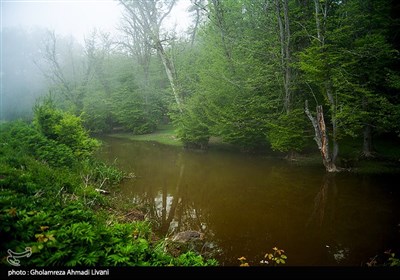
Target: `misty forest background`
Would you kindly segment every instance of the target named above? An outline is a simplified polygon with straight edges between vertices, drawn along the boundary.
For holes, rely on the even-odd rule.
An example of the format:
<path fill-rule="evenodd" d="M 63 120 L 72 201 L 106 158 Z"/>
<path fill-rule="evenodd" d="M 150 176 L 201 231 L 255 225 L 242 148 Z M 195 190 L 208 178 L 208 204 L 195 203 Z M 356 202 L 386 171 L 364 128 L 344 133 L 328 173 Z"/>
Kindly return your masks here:
<path fill-rule="evenodd" d="M 212 0 L 194 0 L 189 10 L 193 21 L 185 34 L 177 34 L 172 30 L 164 30 L 163 23 L 176 1 L 119 1 L 123 8 L 118 34 L 108 34 L 96 29 L 86 36 L 84 44 L 80 44 L 71 37 L 61 37 L 53 31 L 39 30 L 3 29 L 3 82 L 1 119 L 32 118 L 32 108 L 38 97 L 51 96 L 57 107 L 80 117 L 85 127 L 93 133 L 108 133 L 118 129 L 140 134 L 154 132 L 160 124 L 172 122 L 178 137 L 186 146 L 206 148 L 210 137 L 215 136 L 246 151 L 255 151 L 267 146 L 279 151 L 290 153 L 303 150 L 318 131 L 315 125 L 319 111 L 324 119 L 331 147 L 327 146 L 327 170 L 340 154 L 339 145 L 342 139 L 351 137 L 363 147 L 363 156 L 371 156 L 373 152 L 372 139 L 383 135 L 395 137 L 400 134 L 399 63 L 399 3 L 387 0 L 306 0 L 302 1 L 274 0 L 244 0 L 234 1 Z"/>

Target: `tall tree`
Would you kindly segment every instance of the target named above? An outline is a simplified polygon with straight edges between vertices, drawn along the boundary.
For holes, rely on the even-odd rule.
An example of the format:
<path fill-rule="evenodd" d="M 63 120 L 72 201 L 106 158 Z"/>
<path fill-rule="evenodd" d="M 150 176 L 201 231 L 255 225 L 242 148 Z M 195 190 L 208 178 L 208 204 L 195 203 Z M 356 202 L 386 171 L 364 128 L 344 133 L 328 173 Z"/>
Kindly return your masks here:
<path fill-rule="evenodd" d="M 78 114 L 82 112 L 83 106 L 83 98 L 85 93 L 81 86 L 86 82 L 88 73 L 85 69 L 86 67 L 86 63 L 78 60 L 82 51 L 81 47 L 74 42 L 72 36 L 68 39 L 64 39 L 57 36 L 54 31 L 48 31 L 43 41 L 43 45 L 41 51 L 41 56 L 35 63 L 50 83 L 55 90 L 61 94 L 61 96 L 73 106 L 73 110 Z"/>
<path fill-rule="evenodd" d="M 135 28 L 140 30 L 139 32 L 146 36 L 147 43 L 155 49 L 160 57 L 164 67 L 165 72 L 168 78 L 175 101 L 179 111 L 182 111 L 182 104 L 174 62 L 165 50 L 165 44 L 168 40 L 167 35 L 162 33 L 162 26 L 163 22 L 170 13 L 175 4 L 176 0 L 156 0 L 152 1 L 144 0 L 132 0 L 128 1 L 124 0 L 120 0 L 120 2 L 123 7 L 126 14 L 125 18 L 129 18 L 127 29 Z M 130 32 L 135 34 L 135 31 Z"/>
<path fill-rule="evenodd" d="M 342 60 L 342 69 L 346 70 L 347 86 L 353 89 L 351 104 L 353 113 L 356 113 L 360 118 L 355 118 L 351 116 L 345 116 L 347 120 L 356 120 L 353 130 L 356 134 L 359 127 L 362 129 L 363 149 L 362 154 L 366 157 L 371 157 L 373 154 L 373 146 L 372 144 L 373 132 L 378 132 L 387 131 L 392 128 L 390 124 L 396 121 L 392 118 L 395 114 L 393 105 L 389 97 L 390 85 L 387 78 L 391 73 L 390 69 L 396 58 L 396 52 L 389 42 L 389 28 L 391 23 L 390 12 L 390 0 L 375 0 L 355 1 L 346 1 L 340 8 L 339 22 L 346 30 L 347 37 L 340 36 L 341 40 L 337 44 L 346 55 Z"/>
<path fill-rule="evenodd" d="M 304 76 L 307 82 L 313 84 L 322 94 L 323 100 L 328 105 L 330 116 L 330 121 L 332 130 L 332 141 L 333 149 L 329 144 L 328 131 L 325 122 L 325 116 L 322 105 L 317 104 L 316 111 L 316 117 L 313 117 L 308 107 L 308 102 L 306 102 L 305 111 L 311 122 L 315 131 L 315 140 L 321 153 L 324 166 L 328 172 L 337 172 L 336 162 L 339 151 L 338 135 L 337 116 L 337 96 L 333 85 L 332 68 L 334 58 L 331 51 L 331 46 L 329 43 L 329 28 L 333 26 L 334 12 L 336 4 L 334 0 L 327 0 L 323 1 L 315 0 L 313 2 L 314 7 L 315 33 L 316 36 L 310 38 L 312 42 L 310 46 L 300 53 L 300 69 L 303 70 Z"/>
<path fill-rule="evenodd" d="M 279 29 L 280 47 L 281 64 L 283 75 L 283 83 L 285 95 L 284 100 L 284 106 L 287 113 L 289 113 L 291 108 L 291 88 L 292 72 L 290 62 L 291 64 L 291 47 L 290 49 L 291 39 L 290 24 L 289 15 L 288 0 L 275 0 L 276 12 L 278 25 Z"/>
<path fill-rule="evenodd" d="M 111 95 L 111 91 L 109 78 L 106 73 L 106 59 L 110 56 L 112 45 L 112 41 L 109 33 L 105 33 L 94 29 L 85 39 L 85 52 L 87 59 L 87 69 L 85 74 L 85 78 L 83 86 L 86 86 L 89 81 L 90 75 L 92 73 L 95 75 L 99 82 L 102 86 L 107 95 Z"/>

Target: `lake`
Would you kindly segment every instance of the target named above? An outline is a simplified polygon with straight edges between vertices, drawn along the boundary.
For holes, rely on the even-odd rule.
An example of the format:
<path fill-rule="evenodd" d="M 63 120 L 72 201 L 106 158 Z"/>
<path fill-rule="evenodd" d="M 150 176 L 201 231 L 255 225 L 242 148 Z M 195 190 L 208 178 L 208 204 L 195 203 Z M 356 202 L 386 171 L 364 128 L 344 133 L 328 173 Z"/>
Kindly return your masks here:
<path fill-rule="evenodd" d="M 369 175 L 344 172 L 327 175 L 322 165 L 305 166 L 274 157 L 252 155 L 225 150 L 192 151 L 151 142 L 105 137 L 100 137 L 104 144 L 98 156 L 111 164 L 116 158 L 116 166 L 127 172 L 133 172 L 137 178 L 124 180 L 120 187 L 120 195 L 132 201 L 132 205 L 140 205 L 147 208 L 147 216 L 154 221 L 160 234 L 166 236 L 185 230 L 195 230 L 203 233 L 206 241 L 203 251 L 215 257 L 222 266 L 239 266 L 238 258 L 244 256 L 250 265 L 259 265 L 265 254 L 273 252 L 272 247 L 282 248 L 287 256 L 287 266 L 361 266 L 378 254 L 382 255 L 385 250 L 399 247 L 400 213 L 400 192 L 397 186 L 400 174 Z"/>

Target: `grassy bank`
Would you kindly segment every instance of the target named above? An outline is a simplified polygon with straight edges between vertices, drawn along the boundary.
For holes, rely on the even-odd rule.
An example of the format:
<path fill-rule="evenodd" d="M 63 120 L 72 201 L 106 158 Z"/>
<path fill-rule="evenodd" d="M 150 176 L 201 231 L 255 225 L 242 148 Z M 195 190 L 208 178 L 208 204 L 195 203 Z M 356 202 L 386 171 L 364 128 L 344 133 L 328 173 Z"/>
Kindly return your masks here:
<path fill-rule="evenodd" d="M 362 142 L 349 138 L 340 140 L 340 151 L 338 161 L 338 165 L 352 172 L 373 174 L 382 173 L 393 173 L 400 172 L 400 139 L 395 137 L 389 137 L 385 136 L 374 140 L 374 144 L 375 152 L 373 157 L 369 158 L 362 157 Z M 110 136 L 138 141 L 152 141 L 167 145 L 183 147 L 182 143 L 176 136 L 174 129 L 171 125 L 162 125 L 154 133 L 142 135 L 134 135 L 131 133 L 118 133 L 110 134 Z M 297 154 L 294 164 L 307 166 L 312 165 L 322 165 L 321 156 L 314 141 L 311 138 L 304 152 Z M 222 142 L 221 138 L 211 137 L 209 144 L 209 150 L 222 150 L 239 151 L 238 147 Z M 270 150 L 262 152 L 271 156 L 284 157 L 285 154 Z"/>
<path fill-rule="evenodd" d="M 7 260 L 8 250 L 18 253 L 24 252 L 29 247 L 32 255 L 20 260 L 22 266 L 191 266 L 217 265 L 216 260 L 206 260 L 195 252 L 183 252 L 178 256 L 174 256 L 166 250 L 164 239 L 155 237 L 152 227 L 152 222 L 137 214 L 133 219 L 129 218 L 133 212 L 132 205 L 126 213 L 120 204 L 117 208 L 110 198 L 100 193 L 97 189 L 101 188 L 112 192 L 117 190 L 116 184 L 123 178 L 123 174 L 114 167 L 95 161 L 88 153 L 84 154 L 77 142 L 73 146 L 61 143 L 57 138 L 51 139 L 41 132 L 36 126 L 21 122 L 1 124 L 0 145 L 0 252 L 2 265 L 12 266 Z M 85 142 L 91 140 L 84 138 Z M 82 155 L 79 159 L 76 155 Z"/>
<path fill-rule="evenodd" d="M 183 147 L 183 145 L 181 141 L 177 138 L 176 138 L 174 129 L 172 125 L 162 125 L 154 132 L 150 134 L 139 135 L 135 135 L 131 133 L 127 132 L 121 133 L 114 133 L 109 135 L 113 137 L 114 137 L 127 139 L 139 141 L 154 141 L 162 144 L 175 146 L 179 146 Z"/>

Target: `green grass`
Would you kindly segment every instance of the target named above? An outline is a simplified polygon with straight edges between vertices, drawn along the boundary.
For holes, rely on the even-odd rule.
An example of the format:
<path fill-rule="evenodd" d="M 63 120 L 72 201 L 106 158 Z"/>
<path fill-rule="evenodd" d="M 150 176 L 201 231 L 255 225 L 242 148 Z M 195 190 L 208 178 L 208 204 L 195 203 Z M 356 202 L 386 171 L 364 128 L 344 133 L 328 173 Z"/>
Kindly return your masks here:
<path fill-rule="evenodd" d="M 163 144 L 182 147 L 183 145 L 181 141 L 176 137 L 176 134 L 174 129 L 172 125 L 162 125 L 154 132 L 150 134 L 139 135 L 135 135 L 131 133 L 120 133 L 110 134 L 110 136 L 115 137 L 128 139 L 132 140 L 143 141 L 154 141 Z"/>
<path fill-rule="evenodd" d="M 165 125 L 160 125 L 156 131 L 152 133 L 148 134 L 139 135 L 135 135 L 129 132 L 117 133 L 109 134 L 109 136 L 114 137 L 128 139 L 138 141 L 152 141 L 167 145 L 179 147 L 183 147 L 183 144 L 176 136 L 175 130 L 171 124 Z M 211 137 L 209 141 L 209 149 L 214 150 L 222 150 L 237 151 L 239 148 L 231 144 L 224 143 L 220 137 Z"/>

